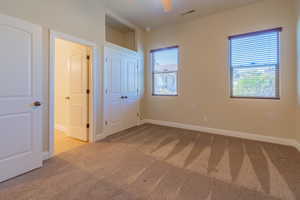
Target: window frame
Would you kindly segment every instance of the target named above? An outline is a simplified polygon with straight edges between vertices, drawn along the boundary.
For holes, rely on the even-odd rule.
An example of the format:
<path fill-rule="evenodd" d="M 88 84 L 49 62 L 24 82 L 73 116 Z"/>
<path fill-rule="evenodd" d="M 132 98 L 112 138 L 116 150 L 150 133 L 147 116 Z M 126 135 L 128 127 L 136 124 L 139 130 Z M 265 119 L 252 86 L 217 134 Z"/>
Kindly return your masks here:
<path fill-rule="evenodd" d="M 151 61 L 151 65 L 152 87 L 152 96 L 159 96 L 174 97 L 179 96 L 179 74 L 180 66 L 179 68 L 180 54 L 180 50 L 179 45 L 173 45 L 175 46 L 171 46 L 163 48 L 156 49 L 150 50 Z M 154 64 L 154 55 L 153 53 L 161 51 L 169 50 L 172 49 L 176 49 L 178 50 L 177 57 L 177 71 L 171 71 L 165 72 L 155 73 Z M 155 77 L 154 79 L 155 74 L 162 74 L 173 73 L 176 72 L 176 94 L 155 94 Z"/>
<path fill-rule="evenodd" d="M 229 79 L 230 83 L 230 98 L 235 99 L 254 99 L 279 100 L 281 99 L 280 90 L 281 92 L 280 83 L 280 74 L 281 68 L 280 70 L 281 62 L 281 37 L 282 27 L 278 27 L 278 28 L 269 29 L 258 31 L 241 34 L 230 36 L 228 37 L 229 47 L 229 60 L 228 65 L 229 63 L 230 77 Z M 277 65 L 275 65 L 276 71 L 275 81 L 276 83 L 276 95 L 275 97 L 271 97 L 251 96 L 235 96 L 233 93 L 233 77 L 232 56 L 232 39 L 245 37 L 249 37 L 263 34 L 267 33 L 271 33 L 269 32 L 277 32 L 277 43 L 278 41 L 277 48 Z M 259 65 L 256 67 L 262 67 L 265 65 Z"/>

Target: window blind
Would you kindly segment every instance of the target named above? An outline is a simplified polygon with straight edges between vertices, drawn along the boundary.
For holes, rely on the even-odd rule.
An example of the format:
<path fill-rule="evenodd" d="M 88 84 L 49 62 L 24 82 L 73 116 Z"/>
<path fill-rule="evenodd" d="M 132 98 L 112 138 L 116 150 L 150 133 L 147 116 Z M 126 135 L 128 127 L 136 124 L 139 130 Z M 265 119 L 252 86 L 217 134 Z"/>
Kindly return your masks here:
<path fill-rule="evenodd" d="M 279 98 L 279 61 L 280 35 L 281 27 L 276 29 L 274 29 L 228 37 L 230 41 L 231 87 L 231 92 L 233 97 L 244 97 L 267 98 Z"/>

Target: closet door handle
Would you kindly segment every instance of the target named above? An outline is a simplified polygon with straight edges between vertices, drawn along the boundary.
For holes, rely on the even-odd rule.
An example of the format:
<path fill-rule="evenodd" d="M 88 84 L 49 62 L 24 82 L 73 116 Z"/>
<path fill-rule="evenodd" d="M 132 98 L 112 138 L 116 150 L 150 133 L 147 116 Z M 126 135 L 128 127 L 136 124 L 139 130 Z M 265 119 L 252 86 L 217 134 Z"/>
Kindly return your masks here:
<path fill-rule="evenodd" d="M 128 96 L 123 97 L 126 99 L 128 99 Z"/>
<path fill-rule="evenodd" d="M 123 99 L 126 97 L 122 96 L 119 98 Z"/>

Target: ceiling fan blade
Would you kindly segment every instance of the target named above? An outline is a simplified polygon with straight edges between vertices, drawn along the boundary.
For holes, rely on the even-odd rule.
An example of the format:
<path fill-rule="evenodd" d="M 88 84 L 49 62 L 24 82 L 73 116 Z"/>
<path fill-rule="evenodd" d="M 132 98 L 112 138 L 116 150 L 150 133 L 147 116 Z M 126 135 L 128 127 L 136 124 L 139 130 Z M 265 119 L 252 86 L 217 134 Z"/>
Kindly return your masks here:
<path fill-rule="evenodd" d="M 165 13 L 166 12 L 168 12 L 172 10 L 172 0 L 161 0 L 164 8 Z"/>

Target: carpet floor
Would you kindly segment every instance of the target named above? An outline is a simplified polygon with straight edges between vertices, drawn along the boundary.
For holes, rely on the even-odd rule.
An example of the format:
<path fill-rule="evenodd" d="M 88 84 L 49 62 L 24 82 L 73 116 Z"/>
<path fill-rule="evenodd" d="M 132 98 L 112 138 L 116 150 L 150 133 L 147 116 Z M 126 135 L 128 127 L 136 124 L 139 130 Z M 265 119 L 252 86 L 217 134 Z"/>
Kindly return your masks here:
<path fill-rule="evenodd" d="M 44 167 L 33 171 L 0 184 L 0 200 L 118 200 L 135 200 L 139 199 L 156 200 L 277 200 L 300 200 L 300 153 L 294 148 L 278 145 L 221 136 L 174 128 L 146 124 L 141 126 L 126 130 L 97 143 L 84 145 L 70 151 L 62 153 L 50 159 L 44 163 Z"/>

